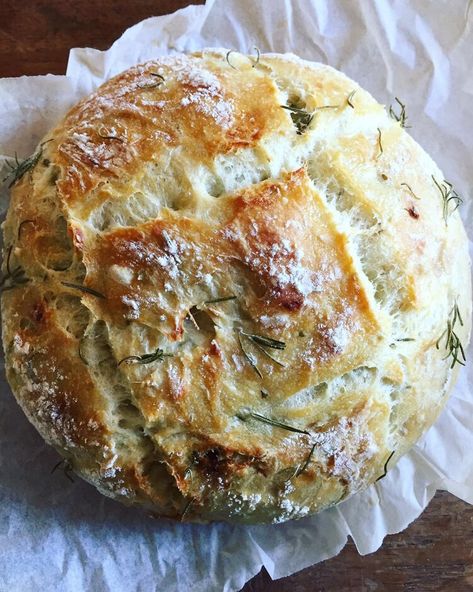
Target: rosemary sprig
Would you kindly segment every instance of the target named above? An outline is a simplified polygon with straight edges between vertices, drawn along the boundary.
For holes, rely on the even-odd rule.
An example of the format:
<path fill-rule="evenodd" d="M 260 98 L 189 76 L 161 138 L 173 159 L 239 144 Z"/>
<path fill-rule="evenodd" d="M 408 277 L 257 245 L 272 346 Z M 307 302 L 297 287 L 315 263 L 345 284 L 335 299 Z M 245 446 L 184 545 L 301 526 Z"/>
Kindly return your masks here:
<path fill-rule="evenodd" d="M 73 472 L 73 467 L 70 461 L 66 459 L 61 459 L 52 469 L 50 474 L 52 474 L 62 465 L 63 472 L 67 479 L 73 483 L 74 483 L 74 480 L 71 475 L 71 472 Z"/>
<path fill-rule="evenodd" d="M 11 261 L 11 257 L 13 246 L 11 245 L 8 249 L 7 253 L 6 262 L 6 266 L 7 272 L 0 281 L 0 287 L 2 292 L 10 290 L 21 285 L 25 284 L 30 280 L 25 275 L 25 270 L 20 266 L 18 266 L 12 270 L 10 265 Z M 8 285 L 4 284 L 9 281 Z"/>
<path fill-rule="evenodd" d="M 281 367 L 285 368 L 287 366 L 286 365 L 271 355 L 268 351 L 264 349 L 264 347 L 260 345 L 257 341 L 251 340 L 255 347 L 263 354 L 272 361 Z"/>
<path fill-rule="evenodd" d="M 261 372 L 257 368 L 255 359 L 243 347 L 241 339 L 241 335 L 245 336 L 258 350 L 272 361 L 282 367 L 286 365 L 272 356 L 265 348 L 270 348 L 280 350 L 284 350 L 286 346 L 285 342 L 273 339 L 266 336 L 255 334 L 251 334 L 247 333 L 241 329 L 238 330 L 240 345 L 247 358 L 251 357 L 250 363 L 257 373 L 262 379 Z"/>
<path fill-rule="evenodd" d="M 446 356 L 442 359 L 448 359 L 448 357 L 452 356 L 452 362 L 450 368 L 452 369 L 456 363 L 465 366 L 466 358 L 463 346 L 459 338 L 454 329 L 457 321 L 463 326 L 463 321 L 457 304 L 455 303 L 450 314 L 450 317 L 447 321 L 447 327 L 436 342 L 436 349 L 440 350 L 440 344 L 444 336 L 446 335 L 445 348 L 448 352 Z"/>
<path fill-rule="evenodd" d="M 412 126 L 407 125 L 407 120 L 408 118 L 406 112 L 405 105 L 395 96 L 395 100 L 401 109 L 398 115 L 391 104 L 389 110 L 389 115 L 395 120 L 400 123 L 401 128 L 409 128 Z"/>
<path fill-rule="evenodd" d="M 42 157 L 43 150 L 43 146 L 52 140 L 48 140 L 41 143 L 39 149 L 31 156 L 27 158 L 20 162 L 18 159 L 17 153 L 15 153 L 15 165 L 11 165 L 10 163 L 6 163 L 11 169 L 7 176 L 1 181 L 4 182 L 12 176 L 12 179 L 8 186 L 9 189 L 18 181 L 29 171 L 33 169 Z"/>
<path fill-rule="evenodd" d="M 395 452 L 394 449 L 389 455 L 384 465 L 383 474 L 375 480 L 377 482 L 382 479 L 387 475 L 388 464 L 393 456 Z"/>
<path fill-rule="evenodd" d="M 413 197 L 418 200 L 420 200 L 420 199 L 415 193 L 412 189 L 410 185 L 402 181 L 401 186 L 405 186 L 408 190 L 412 196 Z"/>
<path fill-rule="evenodd" d="M 376 158 L 377 161 L 383 153 L 384 152 L 382 142 L 382 133 L 380 128 L 377 128 L 378 134 L 378 140 L 377 138 L 379 152 Z"/>
<path fill-rule="evenodd" d="M 69 288 L 75 289 L 80 291 L 97 297 L 97 298 L 106 299 L 106 296 L 99 292 L 93 289 L 86 286 L 65 281 L 62 281 L 61 284 Z"/>
<path fill-rule="evenodd" d="M 224 302 L 234 300 L 238 299 L 237 298 L 237 296 L 233 295 L 229 295 L 231 296 L 220 297 L 213 299 L 205 301 L 204 304 L 212 304 Z"/>
<path fill-rule="evenodd" d="M 265 424 L 292 432 L 310 435 L 309 431 L 303 430 L 298 428 L 284 423 L 278 420 L 259 414 L 259 413 L 247 410 L 242 411 L 235 416 L 242 421 L 246 422 L 250 418 Z"/>
<path fill-rule="evenodd" d="M 310 113 L 304 109 L 289 105 L 281 105 L 282 108 L 290 111 L 291 118 L 297 130 L 297 135 L 302 135 L 307 129 L 312 121 L 313 117 L 313 113 Z"/>
<path fill-rule="evenodd" d="M 156 361 L 163 361 L 165 357 L 172 357 L 173 354 L 169 354 L 164 352 L 161 348 L 157 348 L 154 352 L 142 354 L 143 355 L 131 355 L 124 358 L 117 363 L 118 368 L 122 363 L 135 362 L 139 364 L 147 364 L 152 363 Z"/>
<path fill-rule="evenodd" d="M 257 365 L 256 360 L 253 355 L 249 352 L 247 352 L 243 344 L 240 331 L 238 331 L 238 340 L 243 354 L 250 365 L 256 373 L 262 380 L 263 376 Z"/>
<path fill-rule="evenodd" d="M 247 337 L 252 341 L 265 347 L 267 347 L 280 350 L 284 350 L 286 346 L 285 342 L 273 339 L 269 337 L 256 334 L 251 334 L 247 333 L 242 330 L 240 332 Z"/>
<path fill-rule="evenodd" d="M 355 94 L 357 92 L 356 89 L 349 94 L 346 100 L 347 104 L 353 109 L 355 109 L 355 107 L 352 101 Z"/>
<path fill-rule="evenodd" d="M 446 225 L 447 225 L 449 216 L 454 213 L 463 201 L 463 200 L 454 189 L 452 184 L 444 179 L 440 184 L 432 174 L 432 178 L 441 195 L 443 202 L 443 217 Z M 452 201 L 454 204 L 454 208 L 450 210 L 450 204 Z"/>

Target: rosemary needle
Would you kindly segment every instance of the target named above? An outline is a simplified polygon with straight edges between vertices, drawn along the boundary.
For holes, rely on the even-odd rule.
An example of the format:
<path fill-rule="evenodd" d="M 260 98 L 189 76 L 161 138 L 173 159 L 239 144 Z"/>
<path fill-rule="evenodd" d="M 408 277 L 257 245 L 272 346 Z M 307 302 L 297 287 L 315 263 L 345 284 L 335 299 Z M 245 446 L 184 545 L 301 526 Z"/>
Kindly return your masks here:
<path fill-rule="evenodd" d="M 269 337 L 256 334 L 251 334 L 239 329 L 238 332 L 238 337 L 241 348 L 246 358 L 260 378 L 262 378 L 261 372 L 257 366 L 255 358 L 244 348 L 241 337 L 243 334 L 258 350 L 275 363 L 282 367 L 286 367 L 284 364 L 272 356 L 265 348 L 270 348 L 280 350 L 284 350 L 286 346 L 285 342 L 273 339 Z"/>
<path fill-rule="evenodd" d="M 140 355 L 131 355 L 124 358 L 117 363 L 117 367 L 118 366 L 125 362 L 134 362 L 140 364 L 147 364 L 152 363 L 156 361 L 162 361 L 166 357 L 172 357 L 172 354 L 165 353 L 162 349 L 158 348 L 153 352 Z"/>
<path fill-rule="evenodd" d="M 294 474 L 294 477 L 297 477 L 303 473 L 307 468 L 310 463 L 313 454 L 317 443 L 314 443 L 304 463 L 300 466 L 298 468 Z"/>
<path fill-rule="evenodd" d="M 280 350 L 284 350 L 286 346 L 285 342 L 273 339 L 269 337 L 256 334 L 251 334 L 247 333 L 240 329 L 240 333 L 246 336 L 252 341 L 261 345 L 267 347 Z"/>
<path fill-rule="evenodd" d="M 83 292 L 97 297 L 102 299 L 106 299 L 106 296 L 99 292 L 93 289 L 86 286 L 65 281 L 63 281 L 60 283 L 66 287 L 67 287 L 78 290 Z"/>
<path fill-rule="evenodd" d="M 382 133 L 380 128 L 377 128 L 378 134 L 378 144 L 379 152 L 376 158 L 377 161 L 383 153 L 382 137 Z"/>
<path fill-rule="evenodd" d="M 310 435 L 309 432 L 287 424 L 275 419 L 267 417 L 256 412 L 246 410 L 241 412 L 236 415 L 241 421 L 246 421 L 250 418 L 265 424 L 292 432 Z"/>
<path fill-rule="evenodd" d="M 261 55 L 260 51 L 258 47 L 254 46 L 253 49 L 255 50 L 256 54 L 256 59 L 251 61 L 253 62 L 252 68 L 255 68 L 258 64 L 260 60 L 260 55 Z"/>
<path fill-rule="evenodd" d="M 238 331 L 238 340 L 243 354 L 250 365 L 256 373 L 262 380 L 263 376 L 257 365 L 256 361 L 254 357 L 251 353 L 247 352 L 243 345 L 243 344 L 240 331 Z"/>
<path fill-rule="evenodd" d="M 408 190 L 412 196 L 413 197 L 418 200 L 420 200 L 420 199 L 415 193 L 412 189 L 410 185 L 402 181 L 401 186 L 405 186 Z"/>
<path fill-rule="evenodd" d="M 355 107 L 352 101 L 355 94 L 357 92 L 356 89 L 349 94 L 346 100 L 347 104 L 353 109 L 355 109 Z"/>

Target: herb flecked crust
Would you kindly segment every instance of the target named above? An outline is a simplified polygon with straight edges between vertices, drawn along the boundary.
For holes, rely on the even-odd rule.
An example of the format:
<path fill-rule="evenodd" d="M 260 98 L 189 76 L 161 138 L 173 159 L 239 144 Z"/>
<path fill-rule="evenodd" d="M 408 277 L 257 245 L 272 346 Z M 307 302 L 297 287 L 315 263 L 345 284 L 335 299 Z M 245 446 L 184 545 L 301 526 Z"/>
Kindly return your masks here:
<path fill-rule="evenodd" d="M 436 418 L 464 361 L 471 323 L 471 294 L 466 237 L 457 211 L 462 199 L 428 156 L 408 135 L 406 107 L 397 97 L 387 111 L 353 81 L 331 68 L 286 56 L 261 54 L 257 48 L 251 56 L 226 51 L 168 57 L 132 68 L 111 80 L 74 107 L 28 159 L 13 158 L 6 183 L 12 187 L 12 199 L 5 226 L 2 289 L 3 340 L 9 384 L 26 414 L 47 441 L 61 451 L 65 475 L 79 474 L 107 495 L 159 515 L 185 521 L 279 522 L 315 513 L 382 479 Z"/>

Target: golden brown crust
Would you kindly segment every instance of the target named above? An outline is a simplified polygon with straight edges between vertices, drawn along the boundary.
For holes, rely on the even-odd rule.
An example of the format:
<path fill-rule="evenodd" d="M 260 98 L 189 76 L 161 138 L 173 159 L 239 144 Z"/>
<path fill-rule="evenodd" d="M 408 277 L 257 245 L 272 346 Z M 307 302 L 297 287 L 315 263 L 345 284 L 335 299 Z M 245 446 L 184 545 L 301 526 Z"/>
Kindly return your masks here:
<path fill-rule="evenodd" d="M 466 240 L 458 213 L 445 212 L 436 183 L 444 178 L 431 160 L 364 90 L 335 70 L 288 56 L 264 55 L 256 65 L 246 56 L 208 52 L 165 58 L 129 69 L 77 105 L 47 137 L 38 164 L 15 185 L 5 228 L 7 292 L 2 296 L 3 338 L 10 384 L 26 413 L 42 434 L 72 462 L 75 470 L 108 495 L 165 516 L 187 520 L 280 521 L 315 512 L 363 488 L 381 476 L 392 451 L 391 466 L 432 423 L 445 402 L 454 379 L 443 333 L 455 305 L 463 314 L 455 329 L 464 344 L 470 331 L 471 301 Z"/>

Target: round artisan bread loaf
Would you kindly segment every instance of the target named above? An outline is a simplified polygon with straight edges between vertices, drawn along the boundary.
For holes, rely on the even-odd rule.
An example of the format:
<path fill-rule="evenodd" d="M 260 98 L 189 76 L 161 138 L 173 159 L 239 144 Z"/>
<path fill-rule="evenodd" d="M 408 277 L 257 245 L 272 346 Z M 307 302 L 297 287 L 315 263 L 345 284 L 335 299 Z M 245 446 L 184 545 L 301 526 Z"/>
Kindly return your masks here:
<path fill-rule="evenodd" d="M 7 375 L 15 396 L 32 423 L 77 472 L 105 494 L 123 502 L 144 507 L 156 515 L 192 521 L 278 522 L 311 514 L 344 499 L 379 479 L 434 421 L 446 401 L 467 344 L 471 315 L 471 293 L 466 235 L 456 208 L 460 199 L 434 163 L 404 130 L 405 114 L 401 106 L 390 114 L 356 83 L 330 67 L 282 55 L 243 56 L 234 52 L 208 51 L 167 57 L 128 69 L 75 106 L 14 175 L 11 203 L 4 229 L 5 246 L 2 312 Z"/>

